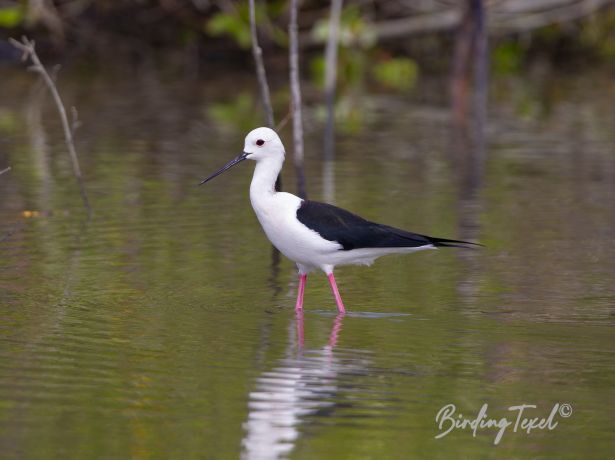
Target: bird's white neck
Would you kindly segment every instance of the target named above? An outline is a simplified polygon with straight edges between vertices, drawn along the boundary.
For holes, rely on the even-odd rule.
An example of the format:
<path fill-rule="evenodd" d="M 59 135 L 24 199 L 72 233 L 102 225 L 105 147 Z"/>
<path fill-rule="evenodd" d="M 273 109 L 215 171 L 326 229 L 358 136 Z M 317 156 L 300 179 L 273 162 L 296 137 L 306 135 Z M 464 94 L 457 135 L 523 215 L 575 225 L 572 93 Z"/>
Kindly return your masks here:
<path fill-rule="evenodd" d="M 275 183 L 280 172 L 285 158 L 282 156 L 263 159 L 257 162 L 250 187 L 250 195 L 254 196 L 271 195 L 275 193 Z"/>

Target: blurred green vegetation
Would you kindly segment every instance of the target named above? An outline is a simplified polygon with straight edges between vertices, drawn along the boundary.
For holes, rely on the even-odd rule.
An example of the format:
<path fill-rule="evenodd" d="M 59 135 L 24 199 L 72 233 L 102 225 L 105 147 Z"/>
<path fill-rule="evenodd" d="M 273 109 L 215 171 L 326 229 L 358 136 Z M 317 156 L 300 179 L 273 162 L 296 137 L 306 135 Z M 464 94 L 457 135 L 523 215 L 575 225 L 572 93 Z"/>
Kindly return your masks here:
<path fill-rule="evenodd" d="M 357 5 L 349 4 L 342 10 L 340 21 L 339 40 L 341 47 L 348 47 L 353 46 L 361 48 L 371 48 L 377 43 L 377 38 L 366 17 L 362 15 L 361 11 Z M 316 21 L 312 27 L 311 32 L 312 38 L 318 42 L 325 42 L 329 34 L 329 22 L 327 16 Z"/>
<path fill-rule="evenodd" d="M 501 44 L 494 49 L 491 55 L 493 68 L 496 74 L 501 75 L 508 75 L 516 73 L 522 69 L 523 61 L 525 57 L 525 51 L 519 42 L 511 42 L 513 41 Z"/>
<path fill-rule="evenodd" d="M 615 9 L 610 9 L 603 15 L 592 17 L 582 26 L 579 38 L 580 45 L 586 48 L 594 50 L 598 55 L 607 61 L 612 62 L 615 58 Z"/>
<path fill-rule="evenodd" d="M 235 8 L 225 11 L 219 11 L 213 14 L 211 18 L 206 20 L 204 29 L 205 33 L 213 37 L 221 37 L 225 36 L 231 38 L 241 49 L 248 49 L 251 43 L 251 39 L 249 17 L 249 7 L 248 2 L 238 2 Z M 284 29 L 278 26 L 273 22 L 269 20 L 270 16 L 276 18 L 282 14 L 284 2 L 278 1 L 272 1 L 274 2 L 260 3 L 255 4 L 255 9 L 256 23 L 261 24 L 266 23 L 267 30 L 272 40 L 279 45 L 285 45 L 287 42 L 287 35 Z"/>
<path fill-rule="evenodd" d="M 18 5 L 13 5 L 15 6 L 0 7 L 0 27 L 9 29 L 14 28 L 18 26 L 22 23 L 23 19 L 23 9 Z"/>

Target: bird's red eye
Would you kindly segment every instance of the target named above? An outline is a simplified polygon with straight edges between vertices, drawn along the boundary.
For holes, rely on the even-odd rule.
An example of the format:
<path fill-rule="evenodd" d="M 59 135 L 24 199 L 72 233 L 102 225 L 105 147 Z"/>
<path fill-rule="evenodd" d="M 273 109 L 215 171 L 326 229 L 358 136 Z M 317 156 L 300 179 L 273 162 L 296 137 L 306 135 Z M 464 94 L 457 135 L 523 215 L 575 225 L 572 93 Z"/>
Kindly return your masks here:
<path fill-rule="evenodd" d="M 260 146 L 264 145 L 265 141 L 261 139 L 259 139 L 256 141 L 256 145 L 259 146 Z"/>

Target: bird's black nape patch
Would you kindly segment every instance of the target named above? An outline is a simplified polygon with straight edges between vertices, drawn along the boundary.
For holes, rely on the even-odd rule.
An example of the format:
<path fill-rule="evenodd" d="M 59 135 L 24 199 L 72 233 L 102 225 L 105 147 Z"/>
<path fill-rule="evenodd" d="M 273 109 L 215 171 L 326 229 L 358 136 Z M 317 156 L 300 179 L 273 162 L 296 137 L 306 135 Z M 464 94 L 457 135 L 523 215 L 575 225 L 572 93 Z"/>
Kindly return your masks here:
<path fill-rule="evenodd" d="M 304 200 L 297 211 L 297 218 L 302 224 L 318 233 L 324 239 L 341 244 L 343 250 L 348 250 L 364 248 L 387 248 L 418 247 L 432 245 L 439 247 L 464 247 L 475 244 L 463 241 L 435 238 L 410 232 L 392 227 L 372 222 L 350 212 L 326 203 Z"/>

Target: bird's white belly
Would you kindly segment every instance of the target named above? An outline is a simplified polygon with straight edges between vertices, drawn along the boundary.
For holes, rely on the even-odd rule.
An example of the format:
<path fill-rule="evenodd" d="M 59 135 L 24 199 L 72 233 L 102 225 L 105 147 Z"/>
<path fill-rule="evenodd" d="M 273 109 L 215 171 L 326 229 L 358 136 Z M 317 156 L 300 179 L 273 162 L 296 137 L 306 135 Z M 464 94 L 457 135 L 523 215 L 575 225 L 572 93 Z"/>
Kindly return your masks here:
<path fill-rule="evenodd" d="M 296 218 L 296 212 L 302 202 L 299 198 L 290 194 L 281 192 L 265 197 L 261 196 L 255 197 L 251 195 L 252 204 L 257 217 L 268 238 L 277 249 L 288 258 L 295 262 L 310 268 L 320 268 L 324 265 L 330 264 L 331 255 L 339 251 L 342 245 L 324 239 L 316 232 L 306 227 Z"/>

